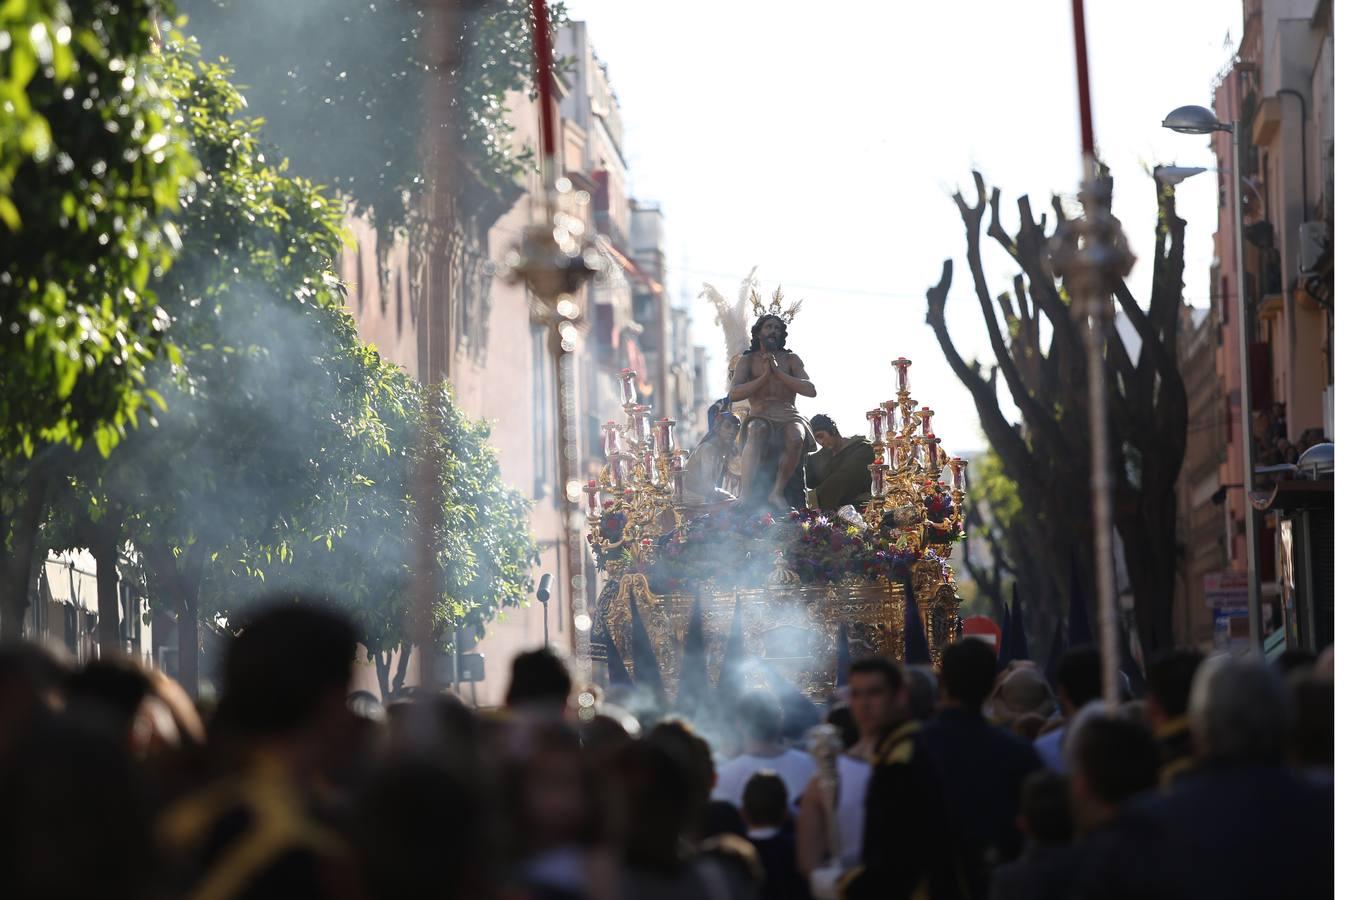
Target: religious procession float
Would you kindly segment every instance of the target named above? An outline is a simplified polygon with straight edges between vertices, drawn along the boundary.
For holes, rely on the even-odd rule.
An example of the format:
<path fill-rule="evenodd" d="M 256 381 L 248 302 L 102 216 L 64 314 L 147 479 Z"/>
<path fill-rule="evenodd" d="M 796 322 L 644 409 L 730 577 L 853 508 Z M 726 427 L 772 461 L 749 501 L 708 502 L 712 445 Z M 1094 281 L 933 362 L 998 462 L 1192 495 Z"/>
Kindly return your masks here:
<path fill-rule="evenodd" d="M 811 427 L 796 410 L 796 397 L 816 395 L 801 359 L 786 348 L 787 328 L 802 304 L 784 306 L 781 289 L 765 304 L 751 273 L 734 305 L 705 284 L 727 338 L 729 363 L 727 405 L 711 414 L 707 435 L 693 448 L 676 447 L 674 420 L 652 417 L 652 409 L 640 401 L 635 372 L 618 373 L 623 416 L 603 426 L 605 467 L 583 487 L 591 550 L 604 579 L 592 625 L 592 658 L 623 674 L 654 663 L 667 690 L 678 689 L 686 641 L 700 641 L 709 677 L 715 683 L 732 653 L 759 661 L 760 679 L 783 678 L 812 700 L 825 701 L 835 687 L 838 659 L 877 653 L 913 661 L 915 646 L 927 648 L 932 658 L 960 632 L 959 599 L 949 558 L 962 530 L 965 460 L 946 455 L 932 429 L 933 409 L 918 405 L 911 392 L 911 361 L 902 357 L 890 362 L 895 394 L 865 413 L 871 447 L 870 488 L 858 501 L 827 510 L 812 505 L 802 477 L 808 453 L 816 448 Z"/>

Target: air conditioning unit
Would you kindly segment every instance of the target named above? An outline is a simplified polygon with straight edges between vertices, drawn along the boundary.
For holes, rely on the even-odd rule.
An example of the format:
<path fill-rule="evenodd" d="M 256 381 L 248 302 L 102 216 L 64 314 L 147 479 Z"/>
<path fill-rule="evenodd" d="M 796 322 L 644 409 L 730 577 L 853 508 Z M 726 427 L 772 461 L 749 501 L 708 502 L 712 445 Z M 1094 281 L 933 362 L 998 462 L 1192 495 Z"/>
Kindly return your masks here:
<path fill-rule="evenodd" d="M 1327 245 L 1328 239 L 1328 225 L 1324 222 L 1316 221 L 1302 223 L 1299 228 L 1299 255 L 1300 271 L 1305 273 L 1312 270 L 1322 255 Z"/>

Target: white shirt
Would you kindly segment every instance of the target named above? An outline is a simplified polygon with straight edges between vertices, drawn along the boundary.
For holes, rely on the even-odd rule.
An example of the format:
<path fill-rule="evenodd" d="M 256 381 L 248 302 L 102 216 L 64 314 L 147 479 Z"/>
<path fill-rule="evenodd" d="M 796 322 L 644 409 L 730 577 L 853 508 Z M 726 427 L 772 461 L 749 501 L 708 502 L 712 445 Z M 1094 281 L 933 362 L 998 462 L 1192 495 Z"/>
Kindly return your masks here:
<path fill-rule="evenodd" d="M 740 808 L 745 787 L 751 777 L 758 772 L 767 770 L 776 773 L 785 783 L 791 808 L 795 810 L 802 794 L 817 768 L 814 759 L 806 753 L 793 749 L 786 749 L 776 756 L 764 757 L 742 754 L 718 766 L 718 779 L 712 795 L 713 799 L 727 801 Z"/>

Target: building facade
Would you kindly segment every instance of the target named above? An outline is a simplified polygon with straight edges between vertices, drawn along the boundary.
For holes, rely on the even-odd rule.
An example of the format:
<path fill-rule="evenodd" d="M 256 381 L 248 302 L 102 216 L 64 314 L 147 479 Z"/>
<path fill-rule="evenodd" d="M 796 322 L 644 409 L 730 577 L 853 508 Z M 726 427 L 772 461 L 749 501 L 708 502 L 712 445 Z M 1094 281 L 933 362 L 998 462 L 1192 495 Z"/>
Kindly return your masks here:
<path fill-rule="evenodd" d="M 1206 340 L 1213 343 L 1214 384 L 1190 355 L 1185 363 L 1192 422 L 1186 469 L 1178 485 L 1179 515 L 1190 534 L 1178 602 L 1178 633 L 1201 645 L 1224 640 L 1228 608 L 1241 602 L 1233 582 L 1246 576 L 1245 509 L 1251 501 L 1243 489 L 1241 355 L 1249 354 L 1256 468 L 1295 463 L 1309 447 L 1334 438 L 1333 185 L 1332 0 L 1243 0 L 1244 26 L 1237 53 L 1216 84 L 1212 105 L 1220 121 L 1240 123 L 1243 184 L 1236 192 L 1233 185 L 1234 159 L 1230 135 L 1218 132 L 1213 142 L 1220 184 L 1208 334 L 1193 334 L 1187 351 L 1207 357 Z M 1277 518 L 1273 512 L 1259 516 L 1258 550 L 1268 629 L 1279 626 L 1279 561 L 1276 550 Z M 1241 203 L 1245 262 L 1244 279 L 1251 325 L 1249 346 L 1240 345 L 1236 250 L 1232 206 Z M 1222 518 L 1210 522 L 1201 494 L 1214 482 L 1213 502 Z M 1275 475 L 1257 475 L 1257 494 L 1268 492 Z M 1211 539 L 1222 548 L 1217 558 L 1208 553 Z M 1208 467 L 1217 455 L 1217 479 L 1211 479 Z"/>

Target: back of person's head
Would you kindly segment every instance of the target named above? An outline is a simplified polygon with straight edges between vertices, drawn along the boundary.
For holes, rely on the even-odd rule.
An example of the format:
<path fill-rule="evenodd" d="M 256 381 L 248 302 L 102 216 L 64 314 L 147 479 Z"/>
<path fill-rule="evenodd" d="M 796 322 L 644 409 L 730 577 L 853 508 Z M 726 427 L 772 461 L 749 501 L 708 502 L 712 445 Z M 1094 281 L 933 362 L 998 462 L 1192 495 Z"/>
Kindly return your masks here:
<path fill-rule="evenodd" d="M 357 717 L 374 722 L 383 722 L 387 717 L 387 712 L 381 700 L 369 691 L 359 690 L 349 694 L 347 700 L 348 709 Z"/>
<path fill-rule="evenodd" d="M 753 740 L 770 742 L 780 740 L 783 732 L 783 711 L 781 703 L 773 693 L 763 690 L 751 690 L 743 696 L 737 706 L 741 724 L 748 737 Z"/>
<path fill-rule="evenodd" d="M 11 642 L 0 646 L 0 758 L 4 755 L 5 746 L 27 730 L 35 719 L 50 713 L 59 702 L 69 671 L 65 663 L 44 647 L 29 642 Z"/>
<path fill-rule="evenodd" d="M 1109 807 L 1117 807 L 1131 797 L 1157 786 L 1160 764 L 1159 750 L 1150 732 L 1140 723 L 1109 715 L 1090 716 L 1077 727 L 1071 745 L 1070 771 L 1082 779 L 1097 801 Z"/>
<path fill-rule="evenodd" d="M 1102 696 L 1102 677 L 1100 652 L 1094 647 L 1089 645 L 1080 645 L 1068 649 L 1060 660 L 1056 673 L 1057 682 L 1061 696 L 1076 710 L 1089 702 Z"/>
<path fill-rule="evenodd" d="M 355 849 L 362 877 L 361 894 L 374 900 L 398 900 L 427 896 L 470 897 L 489 896 L 497 879 L 502 832 L 496 803 L 490 802 L 486 788 L 477 774 L 437 760 L 422 757 L 390 759 L 357 793 L 351 818 Z"/>
<path fill-rule="evenodd" d="M 213 724 L 234 737 L 278 737 L 305 731 L 331 699 L 345 712 L 345 701 L 358 639 L 350 620 L 308 598 L 288 595 L 266 599 L 226 650 L 222 696 Z"/>
<path fill-rule="evenodd" d="M 1020 790 L 1020 824 L 1030 839 L 1043 846 L 1069 844 L 1073 835 L 1073 824 L 1068 781 L 1064 776 L 1043 768 L 1026 777 Z"/>
<path fill-rule="evenodd" d="M 1026 713 L 1018 717 L 1007 724 L 1008 730 L 1013 734 L 1020 737 L 1029 742 L 1034 742 L 1042 732 L 1048 720 L 1045 716 L 1035 713 Z"/>
<path fill-rule="evenodd" d="M 70 676 L 66 683 L 66 694 L 69 707 L 73 713 L 97 718 L 120 735 L 129 731 L 142 704 L 151 692 L 151 681 L 147 673 L 135 660 L 120 656 L 95 659 Z"/>
<path fill-rule="evenodd" d="M 1313 652 L 1297 648 L 1285 650 L 1274 662 L 1275 668 L 1287 678 L 1305 668 L 1311 669 L 1316 665 L 1317 657 Z"/>
<path fill-rule="evenodd" d="M 1195 674 L 1203 659 L 1202 653 L 1192 650 L 1184 649 L 1163 652 L 1155 656 L 1148 666 L 1147 679 L 1148 685 L 1146 694 L 1148 701 L 1170 720 L 1186 715 L 1190 693 Z"/>
<path fill-rule="evenodd" d="M 978 712 L 991 693 L 998 673 L 997 656 L 987 643 L 971 636 L 949 645 L 942 651 L 942 664 L 939 677 L 940 686 L 945 695 L 965 709 Z"/>
<path fill-rule="evenodd" d="M 1331 677 L 1317 674 L 1311 668 L 1300 671 L 1288 680 L 1293 704 L 1293 722 L 1291 748 L 1291 760 L 1298 766 L 1332 769 L 1334 756 L 1334 686 Z"/>
<path fill-rule="evenodd" d="M 1193 685 L 1190 704 L 1192 731 L 1198 755 L 1206 760 L 1242 763 L 1275 764 L 1282 758 L 1290 725 L 1290 703 L 1287 688 L 1277 673 L 1262 661 L 1215 656 L 1207 660 L 1198 668 Z"/>
<path fill-rule="evenodd" d="M 12 735 L 13 752 L 0 767 L 0 797 L 4 798 L 4 815 L 0 817 L 0 893 L 7 897 L 40 898 L 96 897 L 111 900 L 137 900 L 151 895 L 150 876 L 153 870 L 149 791 L 123 740 L 106 727 L 79 716 L 62 715 L 44 718 L 22 735 Z"/>
<path fill-rule="evenodd" d="M 825 722 L 836 727 L 839 731 L 844 748 L 853 746 L 860 738 L 857 724 L 848 705 L 842 703 L 834 706 L 826 715 Z"/>
<path fill-rule="evenodd" d="M 616 794 L 622 800 L 623 816 L 617 833 L 622 836 L 624 861 L 629 865 L 644 870 L 669 871 L 679 865 L 681 839 L 696 820 L 697 804 L 689 791 L 690 776 L 684 764 L 666 747 L 644 737 L 624 747 L 615 759 L 612 771 L 616 782 Z"/>
<path fill-rule="evenodd" d="M 716 781 L 716 768 L 711 748 L 708 742 L 698 734 L 687 721 L 676 717 L 671 717 L 661 721 L 650 730 L 648 739 L 663 747 L 680 760 L 691 778 L 690 790 L 701 804 L 710 797 Z"/>
<path fill-rule="evenodd" d="M 810 428 L 813 433 L 822 432 L 836 436 L 841 435 L 833 418 L 823 413 L 814 415 L 810 420 Z"/>
<path fill-rule="evenodd" d="M 742 795 L 741 808 L 748 825 L 752 828 L 781 826 L 786 822 L 788 813 L 788 798 L 786 785 L 778 774 L 770 770 L 756 772 L 747 782 Z"/>
<path fill-rule="evenodd" d="M 988 705 L 990 718 L 995 724 L 1008 725 L 1025 715 L 1034 714 L 1044 718 L 1050 715 L 1055 709 L 1053 692 L 1045 678 L 1037 668 L 1020 664 L 1005 671 L 998 681 Z"/>
<path fill-rule="evenodd" d="M 938 693 L 938 681 L 930 666 L 914 664 L 904 666 L 905 680 L 909 690 L 908 705 L 910 714 L 915 720 L 926 721 L 932 717 L 936 708 Z"/>
<path fill-rule="evenodd" d="M 572 687 L 571 677 L 565 663 L 552 649 L 545 647 L 517 654 L 512 663 L 511 679 L 506 698 L 507 705 L 515 709 L 529 708 L 561 713 L 571 693 Z"/>

